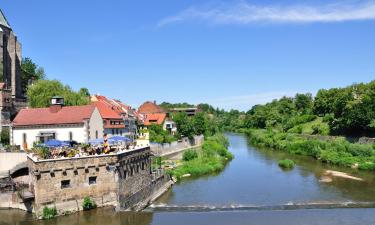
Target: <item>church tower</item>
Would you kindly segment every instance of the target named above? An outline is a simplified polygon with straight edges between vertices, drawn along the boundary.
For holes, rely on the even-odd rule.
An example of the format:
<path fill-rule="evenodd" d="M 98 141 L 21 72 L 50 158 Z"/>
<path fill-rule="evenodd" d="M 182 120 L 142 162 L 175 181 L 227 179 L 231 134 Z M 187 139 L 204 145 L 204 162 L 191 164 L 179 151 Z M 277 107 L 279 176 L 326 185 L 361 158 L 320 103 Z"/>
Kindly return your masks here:
<path fill-rule="evenodd" d="M 21 63 L 22 59 L 21 50 L 21 45 L 18 41 L 17 38 L 3 13 L 0 8 L 0 131 L 8 130 L 11 125 L 12 118 L 17 114 L 21 108 L 25 108 L 27 105 L 26 99 L 23 92 L 21 84 Z"/>
<path fill-rule="evenodd" d="M 18 41 L 17 38 L 3 13 L 0 8 L 0 83 L 3 83 L 4 88 L 11 91 L 11 95 L 13 99 L 20 99 L 24 98 L 22 91 L 21 84 L 21 62 L 22 60 L 21 45 Z"/>

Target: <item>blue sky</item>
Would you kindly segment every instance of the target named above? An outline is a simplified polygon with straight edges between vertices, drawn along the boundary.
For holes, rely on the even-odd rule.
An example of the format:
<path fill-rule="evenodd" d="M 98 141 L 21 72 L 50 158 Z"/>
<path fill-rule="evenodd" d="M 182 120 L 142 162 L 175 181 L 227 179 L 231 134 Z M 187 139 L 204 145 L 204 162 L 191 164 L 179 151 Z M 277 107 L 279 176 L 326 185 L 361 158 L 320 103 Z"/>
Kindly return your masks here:
<path fill-rule="evenodd" d="M 358 82 L 367 82 L 375 78 L 375 1 L 357 1 L 353 0 L 335 1 L 273 1 L 269 0 L 255 1 L 234 0 L 218 1 L 187 0 L 181 1 L 172 0 L 136 1 L 110 0 L 106 1 L 92 0 L 67 0 L 61 1 L 39 0 L 30 1 L 18 0 L 1 0 L 0 6 L 23 45 L 23 56 L 31 57 L 36 63 L 44 67 L 49 79 L 57 79 L 77 89 L 83 86 L 89 88 L 92 93 L 98 93 L 121 100 L 136 107 L 146 100 L 199 103 L 207 102 L 219 107 L 246 110 L 253 105 L 286 95 L 293 95 L 297 92 L 310 92 L 315 93 L 318 89 L 343 86 Z"/>

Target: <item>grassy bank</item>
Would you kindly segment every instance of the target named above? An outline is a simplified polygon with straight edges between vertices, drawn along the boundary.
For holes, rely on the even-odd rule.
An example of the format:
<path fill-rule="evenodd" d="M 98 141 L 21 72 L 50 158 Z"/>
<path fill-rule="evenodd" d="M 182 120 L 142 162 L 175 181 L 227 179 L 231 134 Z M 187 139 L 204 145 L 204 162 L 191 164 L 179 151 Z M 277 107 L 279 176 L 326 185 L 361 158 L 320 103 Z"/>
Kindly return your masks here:
<path fill-rule="evenodd" d="M 301 135 L 270 130 L 256 129 L 251 129 L 246 131 L 252 143 L 257 146 L 270 148 L 285 151 L 292 154 L 312 156 L 316 159 L 326 163 L 348 167 L 354 167 L 363 170 L 375 170 L 375 146 L 368 144 L 357 144 L 348 142 L 345 138 L 341 137 L 324 140 L 317 138 L 309 137 Z"/>
<path fill-rule="evenodd" d="M 183 175 L 188 174 L 194 177 L 208 174 L 216 172 L 223 170 L 227 162 L 231 160 L 233 156 L 228 150 L 228 141 L 223 134 L 218 134 L 207 138 L 202 146 L 202 150 L 200 151 L 190 150 L 185 153 L 183 158 L 184 158 L 182 165 L 170 171 L 171 175 L 180 180 Z"/>

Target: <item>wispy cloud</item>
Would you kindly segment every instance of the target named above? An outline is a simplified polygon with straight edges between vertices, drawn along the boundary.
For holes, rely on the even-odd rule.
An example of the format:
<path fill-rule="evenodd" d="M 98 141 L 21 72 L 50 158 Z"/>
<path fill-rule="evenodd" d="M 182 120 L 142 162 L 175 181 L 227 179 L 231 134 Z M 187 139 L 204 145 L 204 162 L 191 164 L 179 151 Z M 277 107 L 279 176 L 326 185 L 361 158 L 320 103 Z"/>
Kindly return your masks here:
<path fill-rule="evenodd" d="M 184 10 L 176 15 L 165 18 L 158 22 L 157 27 L 161 27 L 172 24 L 192 20 L 197 21 L 195 20 L 217 24 L 237 24 L 244 25 L 258 23 L 318 23 L 316 22 L 327 23 L 362 20 L 375 20 L 375 1 L 370 1 L 359 3 L 349 3 L 346 1 L 341 1 L 334 4 L 318 5 L 269 5 L 263 6 L 250 4 L 244 1 L 239 1 L 241 2 L 229 5 L 227 4 L 223 4 L 207 7 L 191 7 Z"/>
<path fill-rule="evenodd" d="M 247 95 L 233 96 L 227 97 L 208 100 L 207 101 L 208 103 L 220 108 L 229 109 L 233 109 L 248 110 L 253 106 L 259 104 L 263 104 L 271 101 L 275 99 L 279 99 L 285 96 L 292 97 L 298 92 L 294 91 L 282 91 L 280 92 L 269 92 L 259 93 Z"/>

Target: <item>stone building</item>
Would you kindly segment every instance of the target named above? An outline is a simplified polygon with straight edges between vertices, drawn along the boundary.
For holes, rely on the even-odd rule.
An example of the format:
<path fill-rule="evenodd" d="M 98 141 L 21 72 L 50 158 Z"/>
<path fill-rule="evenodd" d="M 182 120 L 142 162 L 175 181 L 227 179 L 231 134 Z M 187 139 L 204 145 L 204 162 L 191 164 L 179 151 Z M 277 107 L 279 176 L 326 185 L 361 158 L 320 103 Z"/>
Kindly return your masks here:
<path fill-rule="evenodd" d="M 21 45 L 4 15 L 0 9 L 0 96 L 0 120 L 1 124 L 0 129 L 4 127 L 9 127 L 12 117 L 17 113 L 19 109 L 26 106 L 26 102 L 23 91 L 21 85 L 21 71 L 22 51 Z"/>
<path fill-rule="evenodd" d="M 151 154 L 150 147 L 146 147 L 125 151 L 121 151 L 115 154 L 90 156 L 75 158 L 70 158 L 43 160 L 39 160 L 28 155 L 28 164 L 31 178 L 30 189 L 34 196 L 32 211 L 39 215 L 45 206 L 52 207 L 56 207 L 60 214 L 69 211 L 69 212 L 82 210 L 82 202 L 85 197 L 89 197 L 95 201 L 98 206 L 114 206 L 118 208 L 139 210 L 148 205 L 152 200 L 160 195 L 164 192 L 173 184 L 168 175 L 166 175 L 160 170 L 153 172 L 151 170 Z"/>

